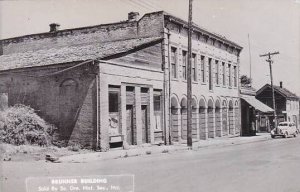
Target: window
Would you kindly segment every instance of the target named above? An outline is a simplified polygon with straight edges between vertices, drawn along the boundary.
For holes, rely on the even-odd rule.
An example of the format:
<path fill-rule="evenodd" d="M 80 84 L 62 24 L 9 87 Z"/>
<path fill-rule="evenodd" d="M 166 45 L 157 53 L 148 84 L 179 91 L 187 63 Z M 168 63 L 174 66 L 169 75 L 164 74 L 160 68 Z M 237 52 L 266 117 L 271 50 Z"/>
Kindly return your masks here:
<path fill-rule="evenodd" d="M 183 79 L 187 79 L 187 75 L 186 77 L 187 73 L 187 52 L 186 51 L 182 51 L 182 75 Z"/>
<path fill-rule="evenodd" d="M 160 111 L 161 109 L 161 96 L 159 95 L 154 95 L 154 111 Z"/>
<path fill-rule="evenodd" d="M 205 81 L 205 57 L 203 56 L 201 56 L 201 77 L 203 84 Z"/>
<path fill-rule="evenodd" d="M 238 67 L 234 66 L 234 87 L 237 87 L 237 68 Z"/>
<path fill-rule="evenodd" d="M 192 79 L 193 81 L 197 81 L 197 74 L 196 71 L 197 73 L 196 69 L 197 63 L 196 58 L 196 54 L 192 54 Z"/>
<path fill-rule="evenodd" d="M 219 85 L 219 61 L 217 60 L 215 60 L 215 72 L 216 84 Z"/>
<path fill-rule="evenodd" d="M 114 135 L 118 135 L 121 133 L 120 120 L 120 87 L 118 86 L 109 85 L 109 102 L 108 100 L 109 107 L 109 120 L 108 118 L 109 124 L 109 134 L 110 136 Z"/>
<path fill-rule="evenodd" d="M 162 92 L 161 90 L 154 90 L 153 95 L 154 112 L 155 122 L 155 130 L 157 131 L 162 129 L 162 108 L 161 104 Z"/>
<path fill-rule="evenodd" d="M 171 47 L 171 74 L 172 78 L 177 78 L 177 49 L 173 47 Z"/>
<path fill-rule="evenodd" d="M 210 57 L 208 60 L 209 74 L 209 90 L 212 90 L 213 89 L 212 82 L 212 64 L 211 63 L 212 59 Z"/>
<path fill-rule="evenodd" d="M 231 64 L 228 64 L 228 76 L 229 86 L 231 87 L 232 86 L 231 77 Z"/>
<path fill-rule="evenodd" d="M 109 92 L 109 110 L 110 114 L 112 112 L 118 112 L 119 110 L 119 103 L 118 99 L 119 97 L 119 93 L 117 92 L 111 92 L 113 91 Z"/>
<path fill-rule="evenodd" d="M 222 77 L 223 85 L 226 86 L 226 71 L 225 64 L 226 63 L 222 62 Z"/>

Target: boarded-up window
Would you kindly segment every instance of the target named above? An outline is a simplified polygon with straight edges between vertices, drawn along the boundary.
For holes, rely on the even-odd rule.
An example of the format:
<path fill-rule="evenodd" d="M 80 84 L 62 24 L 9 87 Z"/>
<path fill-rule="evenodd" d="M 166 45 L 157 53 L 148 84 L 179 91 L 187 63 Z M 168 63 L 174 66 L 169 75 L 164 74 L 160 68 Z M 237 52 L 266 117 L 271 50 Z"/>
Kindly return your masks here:
<path fill-rule="evenodd" d="M 62 139 L 67 139 L 69 138 L 71 134 L 77 118 L 79 106 L 78 99 L 78 82 L 73 79 L 66 79 L 61 83 L 59 91 L 59 119 L 60 123 L 59 128 L 60 126 L 60 132 Z"/>

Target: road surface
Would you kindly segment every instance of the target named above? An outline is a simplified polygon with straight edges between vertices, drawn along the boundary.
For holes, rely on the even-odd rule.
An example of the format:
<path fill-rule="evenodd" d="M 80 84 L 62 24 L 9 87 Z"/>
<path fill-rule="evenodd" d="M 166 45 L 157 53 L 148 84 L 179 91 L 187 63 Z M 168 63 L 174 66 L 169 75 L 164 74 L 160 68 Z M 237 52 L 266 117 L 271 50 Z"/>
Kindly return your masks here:
<path fill-rule="evenodd" d="M 73 176 L 106 175 L 133 174 L 135 177 L 135 192 L 171 192 L 175 191 L 190 192 L 294 192 L 300 192 L 300 135 L 296 138 L 276 139 L 239 145 L 211 147 L 203 148 L 196 151 L 185 151 L 173 153 L 168 153 L 110 160 L 87 162 L 89 163 L 62 163 L 30 162 L 3 162 L 2 173 L 5 176 L 2 188 L 1 192 L 25 192 L 25 178 L 30 177 L 57 176 Z"/>

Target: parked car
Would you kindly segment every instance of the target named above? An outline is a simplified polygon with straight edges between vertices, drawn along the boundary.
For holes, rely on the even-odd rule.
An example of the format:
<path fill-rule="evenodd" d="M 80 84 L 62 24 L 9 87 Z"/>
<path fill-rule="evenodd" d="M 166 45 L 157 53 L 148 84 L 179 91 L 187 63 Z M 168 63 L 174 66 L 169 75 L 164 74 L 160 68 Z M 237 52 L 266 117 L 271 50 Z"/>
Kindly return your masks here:
<path fill-rule="evenodd" d="M 287 138 L 287 137 L 292 135 L 292 136 L 296 137 L 298 133 L 298 131 L 296 127 L 295 123 L 291 122 L 280 122 L 278 125 L 278 133 L 276 133 L 276 128 L 274 128 L 271 132 L 271 137 L 274 138 L 277 136 L 281 136 L 285 138 Z"/>

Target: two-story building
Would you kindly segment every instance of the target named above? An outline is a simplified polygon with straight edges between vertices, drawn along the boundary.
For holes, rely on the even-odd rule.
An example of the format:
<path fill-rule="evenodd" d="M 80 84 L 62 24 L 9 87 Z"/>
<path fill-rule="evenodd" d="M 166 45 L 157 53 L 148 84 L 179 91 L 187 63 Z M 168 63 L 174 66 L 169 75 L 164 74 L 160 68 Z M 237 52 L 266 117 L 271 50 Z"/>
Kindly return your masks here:
<path fill-rule="evenodd" d="M 172 15 L 160 11 L 146 14 L 138 20 L 138 13 L 132 12 L 128 14 L 128 20 L 120 22 L 72 29 L 58 30 L 56 24 L 52 24 L 50 32 L 5 39 L 0 41 L 0 91 L 1 95 L 9 106 L 20 103 L 31 106 L 44 118 L 58 127 L 58 138 L 69 143 L 77 143 L 83 146 L 91 147 L 105 151 L 119 141 L 131 145 L 163 143 L 168 144 L 175 142 L 185 142 L 187 136 L 186 125 L 186 115 L 187 101 L 186 96 L 187 56 L 187 22 Z M 240 134 L 239 67 L 239 57 L 242 47 L 220 35 L 208 31 L 194 24 L 192 37 L 193 119 L 193 136 L 194 140 L 236 135 Z"/>
<path fill-rule="evenodd" d="M 283 87 L 283 83 L 281 81 L 279 86 L 274 85 L 275 104 L 277 118 L 278 122 L 286 121 L 290 121 L 295 123 L 298 128 L 299 124 L 299 98 L 298 96 L 287 89 Z M 272 91 L 272 87 L 268 84 L 266 84 L 256 92 L 256 98 L 265 104 L 272 108 L 273 108 Z M 260 116 L 259 130 L 262 131 L 270 131 L 274 125 L 274 116 L 273 114 L 267 115 L 266 114 Z M 268 123 L 266 122 L 270 121 L 271 128 L 267 128 Z"/>

